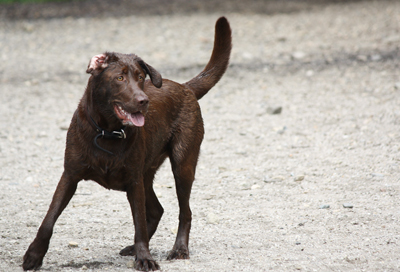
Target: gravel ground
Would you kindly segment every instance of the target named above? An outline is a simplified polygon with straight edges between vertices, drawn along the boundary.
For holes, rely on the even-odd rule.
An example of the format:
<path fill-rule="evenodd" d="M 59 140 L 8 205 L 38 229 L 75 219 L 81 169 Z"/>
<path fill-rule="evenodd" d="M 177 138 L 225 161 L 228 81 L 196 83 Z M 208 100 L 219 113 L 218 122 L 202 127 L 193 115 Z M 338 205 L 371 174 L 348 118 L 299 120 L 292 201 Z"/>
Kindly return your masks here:
<path fill-rule="evenodd" d="M 191 260 L 166 261 L 167 252 L 172 248 L 178 223 L 178 208 L 172 175 L 167 162 L 155 179 L 156 192 L 166 212 L 150 245 L 151 253 L 165 271 L 400 271 L 400 107 L 400 1 L 311 2 L 291 1 L 248 1 L 249 5 L 239 5 L 240 1 L 223 1 L 214 10 L 208 6 L 210 1 L 194 2 L 171 1 L 164 10 L 150 0 L 143 14 L 126 1 L 118 1 L 111 6 L 102 1 L 102 10 L 89 1 L 80 4 L 45 4 L 37 6 L 0 6 L 0 103 L 0 271 L 21 271 L 22 256 L 35 235 L 49 205 L 53 192 L 62 172 L 66 130 L 89 77 L 85 72 L 89 58 L 106 50 L 137 54 L 160 71 L 162 76 L 182 83 L 196 75 L 208 61 L 212 47 L 215 20 L 223 14 L 231 21 L 234 44 L 230 67 L 220 83 L 201 100 L 206 132 L 191 200 L 193 219 L 190 244 Z M 41 271 L 132 271 L 132 258 L 118 256 L 119 250 L 132 243 L 134 234 L 129 206 L 124 193 L 106 190 L 93 182 L 80 183 L 76 194 L 58 221 Z"/>

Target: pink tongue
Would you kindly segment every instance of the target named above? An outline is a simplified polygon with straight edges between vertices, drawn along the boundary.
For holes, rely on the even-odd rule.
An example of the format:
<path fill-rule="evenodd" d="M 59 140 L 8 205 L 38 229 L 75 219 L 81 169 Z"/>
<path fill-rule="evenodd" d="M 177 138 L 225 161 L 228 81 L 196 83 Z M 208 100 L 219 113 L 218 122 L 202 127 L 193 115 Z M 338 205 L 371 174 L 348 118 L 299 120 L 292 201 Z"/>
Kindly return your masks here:
<path fill-rule="evenodd" d="M 127 119 L 132 122 L 135 126 L 140 127 L 142 127 L 144 125 L 145 121 L 144 115 L 143 114 L 138 112 L 139 113 L 129 114 L 127 115 Z"/>

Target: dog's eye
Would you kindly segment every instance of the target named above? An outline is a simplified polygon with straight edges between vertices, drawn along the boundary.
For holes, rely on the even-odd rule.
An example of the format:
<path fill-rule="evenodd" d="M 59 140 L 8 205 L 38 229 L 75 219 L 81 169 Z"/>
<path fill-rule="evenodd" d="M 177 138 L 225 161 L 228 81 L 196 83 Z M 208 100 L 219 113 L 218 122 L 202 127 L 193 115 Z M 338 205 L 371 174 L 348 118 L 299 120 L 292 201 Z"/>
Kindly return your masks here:
<path fill-rule="evenodd" d="M 122 81 L 123 80 L 123 76 L 119 76 L 117 79 L 118 81 Z"/>
<path fill-rule="evenodd" d="M 143 81 L 143 77 L 141 76 L 138 77 L 140 81 Z"/>

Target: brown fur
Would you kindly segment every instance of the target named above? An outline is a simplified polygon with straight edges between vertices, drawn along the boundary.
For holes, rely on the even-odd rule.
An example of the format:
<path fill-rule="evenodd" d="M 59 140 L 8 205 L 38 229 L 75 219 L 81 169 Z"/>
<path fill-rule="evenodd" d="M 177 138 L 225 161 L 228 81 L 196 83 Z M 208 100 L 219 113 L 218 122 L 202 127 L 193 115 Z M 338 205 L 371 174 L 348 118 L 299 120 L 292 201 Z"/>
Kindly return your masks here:
<path fill-rule="evenodd" d="M 174 246 L 167 259 L 189 258 L 188 242 L 191 223 L 191 211 L 189 205 L 189 199 L 204 131 L 200 109 L 197 101 L 211 89 L 223 75 L 228 65 L 231 48 L 231 31 L 227 20 L 223 16 L 217 21 L 213 53 L 204 71 L 184 85 L 165 79 L 152 67 L 136 56 L 116 53 L 106 53 L 93 57 L 86 72 L 91 73 L 86 90 L 73 117 L 68 131 L 65 154 L 64 171 L 59 182 L 48 211 L 38 231 L 37 235 L 24 255 L 23 270 L 38 269 L 47 251 L 55 222 L 74 194 L 80 180 L 93 180 L 108 189 L 125 191 L 131 207 L 135 229 L 134 245 L 127 247 L 120 252 L 121 255 L 135 255 L 137 270 L 156 270 L 160 268 L 149 253 L 149 242 L 157 227 L 163 213 L 163 209 L 156 196 L 152 186 L 155 173 L 165 159 L 169 157 L 174 175 L 180 211 L 178 232 Z M 97 131 L 98 127 L 108 132 L 124 130 L 125 139 L 108 138 Z M 146 74 L 150 76 L 151 80 L 144 81 Z"/>

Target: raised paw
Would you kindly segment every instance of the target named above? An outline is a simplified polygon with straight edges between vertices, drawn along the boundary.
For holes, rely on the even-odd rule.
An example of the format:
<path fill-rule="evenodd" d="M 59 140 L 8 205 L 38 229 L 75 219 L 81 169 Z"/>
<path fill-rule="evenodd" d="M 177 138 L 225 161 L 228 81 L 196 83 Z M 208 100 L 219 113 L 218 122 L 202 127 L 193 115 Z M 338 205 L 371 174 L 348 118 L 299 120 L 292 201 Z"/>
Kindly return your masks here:
<path fill-rule="evenodd" d="M 135 264 L 135 269 L 141 271 L 152 271 L 159 270 L 160 268 L 156 261 L 148 259 L 136 259 Z"/>
<path fill-rule="evenodd" d="M 136 255 L 136 251 L 134 245 L 130 246 L 128 246 L 121 250 L 119 253 L 121 256 L 134 256 Z"/>
<path fill-rule="evenodd" d="M 172 249 L 167 258 L 167 260 L 180 259 L 189 259 L 189 251 L 186 249 Z"/>

